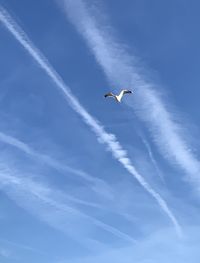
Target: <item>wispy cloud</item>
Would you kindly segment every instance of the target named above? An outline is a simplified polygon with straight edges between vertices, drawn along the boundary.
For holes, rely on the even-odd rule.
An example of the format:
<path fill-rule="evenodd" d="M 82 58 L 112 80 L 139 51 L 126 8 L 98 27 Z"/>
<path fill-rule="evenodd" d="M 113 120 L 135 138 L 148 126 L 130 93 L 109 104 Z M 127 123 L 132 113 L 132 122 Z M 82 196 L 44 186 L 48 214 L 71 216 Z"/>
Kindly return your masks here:
<path fill-rule="evenodd" d="M 130 221 L 133 221 L 130 214 L 124 211 L 124 207 L 117 206 L 117 209 L 114 203 L 115 199 L 114 189 L 101 179 L 94 177 L 90 175 L 84 171 L 68 166 L 56 160 L 48 155 L 39 152 L 35 150 L 27 144 L 17 138 L 4 133 L 0 131 L 0 142 L 12 146 L 23 152 L 30 157 L 36 161 L 43 163 L 59 171 L 65 172 L 65 176 L 69 172 L 83 179 L 83 182 L 87 181 L 87 187 L 93 190 L 96 194 L 101 196 L 101 202 L 93 202 L 82 199 L 69 194 L 65 194 L 66 198 L 75 205 L 87 206 L 92 208 L 99 209 L 105 212 L 107 211 L 112 212 L 123 217 L 124 218 Z"/>
<path fill-rule="evenodd" d="M 172 231 L 168 228 L 162 229 L 162 231 L 155 232 L 147 238 L 144 239 L 134 247 L 132 246 L 114 249 L 104 250 L 106 251 L 102 253 L 97 255 L 91 255 L 77 259 L 72 260 L 73 263 L 92 263 L 113 262 L 120 263 L 124 262 L 129 263 L 133 262 L 142 263 L 147 263 L 164 262 L 162 263 L 172 262 L 176 263 L 183 262 L 190 262 L 197 263 L 199 259 L 199 237 L 198 235 L 199 231 L 199 227 L 195 227 L 187 226 L 186 230 L 188 234 L 189 238 L 178 240 Z M 62 259 L 64 260 L 57 261 L 60 263 L 66 263 L 69 261 Z"/>
<path fill-rule="evenodd" d="M 156 84 L 147 81 L 145 75 L 141 72 L 141 68 L 137 67 L 137 58 L 130 56 L 124 47 L 113 36 L 111 27 L 107 24 L 102 26 L 94 15 L 94 8 L 92 13 L 83 0 L 74 1 L 68 0 L 63 0 L 64 5 L 64 9 L 68 17 L 86 41 L 88 46 L 110 82 L 118 89 L 122 87 L 126 87 L 133 88 L 135 92 L 135 99 L 133 104 L 130 99 L 127 103 L 130 107 L 134 109 L 138 117 L 145 123 L 152 134 L 154 140 L 162 154 L 170 160 L 173 164 L 176 163 L 187 174 L 189 179 L 196 184 L 199 180 L 200 164 L 196 157 L 192 152 L 182 132 L 181 125 L 178 125 L 168 107 L 156 90 Z"/>
<path fill-rule="evenodd" d="M 14 137 L 1 132 L 0 133 L 0 141 L 13 147 L 15 147 L 34 159 L 40 162 L 44 163 L 53 168 L 58 170 L 59 171 L 69 172 L 74 174 L 74 175 L 78 176 L 88 183 L 89 183 L 89 187 L 93 189 L 97 194 L 99 194 L 105 198 L 107 198 L 111 200 L 113 199 L 112 193 L 112 189 L 107 183 L 102 180 L 98 178 L 93 177 L 85 172 L 81 170 L 76 169 L 61 163 L 49 156 L 45 154 L 42 154 L 36 151 L 27 144 L 26 144 L 20 140 Z M 66 198 L 73 203 L 87 206 L 96 208 L 99 209 L 106 210 L 108 209 L 104 206 L 100 204 L 84 200 L 73 196 L 68 194 L 65 194 Z"/>
<path fill-rule="evenodd" d="M 59 171 L 62 171 L 71 173 L 79 177 L 89 183 L 92 189 L 98 194 L 100 194 L 109 199 L 112 199 L 112 191 L 108 184 L 101 179 L 97 178 L 96 178 L 81 170 L 77 169 L 76 169 L 65 164 L 63 164 L 46 154 L 43 154 L 38 152 L 32 148 L 27 144 L 16 138 L 7 134 L 0 132 L 0 141 L 11 146 L 16 148 L 20 150 L 34 159 L 35 159 L 40 162 L 47 164 L 48 166 L 53 168 Z"/>
<path fill-rule="evenodd" d="M 0 243 L 5 244 L 10 247 L 12 248 L 13 247 L 18 249 L 23 250 L 29 251 L 33 253 L 37 253 L 42 255 L 46 255 L 46 253 L 42 252 L 43 251 L 34 248 L 30 246 L 23 244 L 14 242 L 6 239 L 0 238 Z"/>
<path fill-rule="evenodd" d="M 48 61 L 34 45 L 26 35 L 24 31 L 19 27 L 7 12 L 7 11 L 0 6 L 0 20 L 4 25 L 12 34 L 39 65 L 56 85 L 60 91 L 62 91 L 64 96 L 73 109 L 81 116 L 83 120 L 90 128 L 96 135 L 99 141 L 100 142 L 106 145 L 108 150 L 112 153 L 113 157 L 132 175 L 140 184 L 157 202 L 161 208 L 166 214 L 170 219 L 174 226 L 178 234 L 181 235 L 181 228 L 175 217 L 172 212 L 169 208 L 167 204 L 157 192 L 153 190 L 149 184 L 145 180 L 137 171 L 127 156 L 127 154 L 116 138 L 115 135 L 107 133 L 104 128 L 93 116 L 88 113 L 78 100 L 72 93 L 68 86 L 66 85 L 58 74 L 52 67 Z"/>
<path fill-rule="evenodd" d="M 101 221 L 94 217 L 82 212 L 73 206 L 68 197 L 68 195 L 64 194 L 60 191 L 51 188 L 43 183 L 36 181 L 24 176 L 20 176 L 16 171 L 13 171 L 7 168 L 1 168 L 0 175 L 0 186 L 5 193 L 19 205 L 21 206 L 32 214 L 33 214 L 53 227 L 65 232 L 71 236 L 77 238 L 81 233 L 76 231 L 76 229 L 80 230 L 81 226 L 83 231 L 92 223 L 94 225 L 121 239 L 125 240 L 132 243 L 135 243 L 135 240 L 130 236 L 122 232 L 116 228 L 109 225 Z"/>

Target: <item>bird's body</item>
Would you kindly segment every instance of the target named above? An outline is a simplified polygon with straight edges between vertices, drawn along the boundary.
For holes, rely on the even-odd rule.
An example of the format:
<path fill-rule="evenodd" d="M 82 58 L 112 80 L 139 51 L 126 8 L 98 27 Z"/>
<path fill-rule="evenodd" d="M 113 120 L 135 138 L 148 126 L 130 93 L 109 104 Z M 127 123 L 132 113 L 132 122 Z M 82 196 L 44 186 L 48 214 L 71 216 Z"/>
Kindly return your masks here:
<path fill-rule="evenodd" d="M 105 99 L 107 97 L 113 97 L 117 102 L 121 102 L 121 100 L 124 94 L 128 94 L 133 92 L 129 90 L 123 90 L 118 94 L 120 95 L 115 95 L 111 92 L 108 93 L 104 95 Z"/>

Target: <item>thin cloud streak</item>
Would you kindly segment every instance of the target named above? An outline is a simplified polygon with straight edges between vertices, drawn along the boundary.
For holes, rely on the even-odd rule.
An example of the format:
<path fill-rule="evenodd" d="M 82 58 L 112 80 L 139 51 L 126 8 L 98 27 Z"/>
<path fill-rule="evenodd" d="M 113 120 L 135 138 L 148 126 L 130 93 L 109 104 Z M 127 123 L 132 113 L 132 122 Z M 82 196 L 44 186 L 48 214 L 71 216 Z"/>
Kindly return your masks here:
<path fill-rule="evenodd" d="M 85 172 L 81 170 L 65 165 L 62 164 L 53 158 L 45 154 L 42 154 L 38 152 L 31 148 L 31 147 L 20 140 L 12 136 L 6 134 L 2 132 L 0 132 L 0 140 L 4 143 L 14 147 L 35 159 L 40 162 L 43 162 L 49 166 L 59 171 L 69 172 L 74 174 L 79 177 L 91 184 L 91 187 L 96 193 L 108 198 L 108 199 L 112 199 L 111 188 L 101 179 L 93 177 Z"/>
<path fill-rule="evenodd" d="M 4 133 L 0 132 L 0 141 L 4 143 L 12 146 L 17 148 L 38 161 L 46 163 L 49 166 L 60 171 L 70 172 L 80 177 L 88 182 L 92 183 L 92 188 L 96 193 L 100 194 L 109 198 L 112 198 L 112 195 L 110 193 L 111 189 L 103 180 L 96 178 L 94 178 L 88 174 L 87 174 L 83 171 L 64 165 L 47 155 L 37 152 L 30 147 L 30 146 L 19 140 L 14 137 L 8 135 Z M 106 208 L 101 205 L 97 203 L 90 202 L 74 197 L 70 195 L 66 195 L 68 199 L 69 200 L 73 202 L 78 204 L 92 207 L 105 210 Z"/>
<path fill-rule="evenodd" d="M 130 236 L 111 226 L 99 220 L 80 211 L 76 208 L 66 202 L 68 196 L 45 185 L 32 180 L 27 177 L 22 177 L 16 174 L 8 169 L 1 169 L 0 174 L 0 185 L 2 189 L 7 195 L 21 206 L 47 223 L 53 227 L 58 229 L 62 231 L 67 231 L 67 233 L 73 236 L 73 229 L 66 227 L 65 223 L 61 224 L 59 222 L 67 222 L 69 215 L 74 216 L 74 222 L 75 218 L 84 219 L 109 233 L 110 233 L 119 238 L 135 244 L 136 241 Z M 49 212 L 53 207 L 55 213 L 49 213 L 58 215 L 59 212 L 59 218 L 55 217 L 55 219 L 48 216 Z M 46 209 L 43 207 L 46 206 Z"/>
<path fill-rule="evenodd" d="M 24 244 L 14 242 L 6 239 L 0 238 L 0 243 L 3 243 L 9 245 L 10 247 L 14 247 L 22 250 L 26 250 L 31 252 L 36 253 L 43 255 L 47 255 L 47 254 L 39 250 Z"/>
<path fill-rule="evenodd" d="M 135 57 L 131 57 L 122 45 L 120 45 L 112 35 L 111 29 L 109 25 L 101 25 L 90 11 L 82 0 L 73 1 L 69 0 L 63 0 L 65 12 L 72 23 L 85 40 L 89 48 L 95 57 L 111 84 L 117 87 L 116 89 L 123 87 L 133 88 L 135 92 L 134 97 L 135 95 L 134 105 L 131 101 L 125 102 L 132 108 L 133 108 L 138 117 L 146 124 L 151 133 L 154 140 L 162 154 L 173 164 L 178 164 L 181 169 L 186 173 L 190 181 L 196 184 L 200 182 L 198 175 L 200 171 L 200 163 L 187 144 L 187 142 L 180 132 L 181 126 L 176 124 L 172 115 L 155 89 L 156 84 L 146 81 L 145 75 L 141 74 L 141 70 L 137 66 L 137 60 Z"/>
<path fill-rule="evenodd" d="M 95 118 L 91 116 L 73 95 L 67 85 L 63 81 L 56 71 L 52 67 L 47 60 L 41 53 L 33 44 L 22 29 L 17 25 L 7 12 L 7 11 L 0 6 L 0 20 L 4 25 L 21 44 L 25 49 L 31 56 L 40 66 L 46 73 L 50 78 L 63 93 L 67 101 L 76 112 L 81 116 L 84 121 L 91 129 L 96 135 L 99 141 L 100 142 L 106 145 L 108 150 L 112 153 L 113 157 L 132 175 L 139 183 L 157 202 L 161 208 L 166 214 L 170 219 L 174 226 L 176 230 L 178 235 L 181 236 L 182 230 L 177 220 L 171 211 L 166 203 L 158 193 L 152 189 L 150 185 L 146 182 L 142 176 L 138 173 L 128 157 L 126 152 L 117 140 L 115 136 L 106 132 L 103 127 Z"/>
<path fill-rule="evenodd" d="M 104 181 L 101 179 L 93 177 L 85 172 L 65 165 L 59 162 L 46 154 L 42 154 L 36 151 L 27 144 L 23 142 L 15 137 L 6 134 L 0 131 L 0 142 L 14 147 L 23 152 L 33 159 L 46 164 L 51 167 L 60 171 L 68 172 L 72 173 L 77 176 L 78 176 L 87 182 L 90 183 L 89 187 L 96 193 L 101 196 L 108 199 L 110 201 L 114 201 L 114 196 L 112 188 Z M 111 211 L 122 216 L 130 221 L 130 215 L 124 212 L 116 211 L 113 207 L 113 202 L 109 203 L 110 205 L 106 202 L 107 205 L 93 202 L 86 201 L 82 199 L 77 198 L 72 195 L 66 194 L 67 199 L 75 204 L 82 205 L 111 212 Z"/>
<path fill-rule="evenodd" d="M 152 164 L 153 164 L 154 167 L 158 176 L 159 176 L 163 183 L 164 183 L 164 179 L 161 173 L 156 161 L 154 157 L 150 146 L 146 139 L 142 136 L 140 136 L 143 143 L 147 151 Z"/>

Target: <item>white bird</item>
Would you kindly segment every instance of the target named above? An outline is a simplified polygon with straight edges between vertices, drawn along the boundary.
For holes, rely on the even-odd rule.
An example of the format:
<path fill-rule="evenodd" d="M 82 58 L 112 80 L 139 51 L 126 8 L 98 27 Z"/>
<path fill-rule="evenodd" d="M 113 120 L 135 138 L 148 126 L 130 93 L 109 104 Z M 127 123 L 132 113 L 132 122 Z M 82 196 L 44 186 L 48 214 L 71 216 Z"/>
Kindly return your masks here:
<path fill-rule="evenodd" d="M 117 102 L 121 102 L 121 100 L 124 94 L 129 94 L 133 92 L 129 90 L 123 90 L 118 94 L 120 95 L 115 95 L 111 92 L 108 93 L 104 95 L 105 99 L 107 97 L 113 97 Z"/>

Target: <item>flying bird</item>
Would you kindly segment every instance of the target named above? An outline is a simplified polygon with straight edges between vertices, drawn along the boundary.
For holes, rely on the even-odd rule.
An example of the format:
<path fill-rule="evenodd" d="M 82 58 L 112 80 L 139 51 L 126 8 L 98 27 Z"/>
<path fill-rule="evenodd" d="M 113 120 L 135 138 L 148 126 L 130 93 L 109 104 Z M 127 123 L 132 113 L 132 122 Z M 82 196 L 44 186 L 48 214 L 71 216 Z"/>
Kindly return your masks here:
<path fill-rule="evenodd" d="M 108 93 L 104 95 L 105 99 L 107 97 L 113 97 L 117 102 L 121 102 L 121 100 L 124 94 L 129 94 L 133 92 L 129 90 L 123 90 L 118 94 L 120 95 L 115 95 L 111 92 Z"/>

